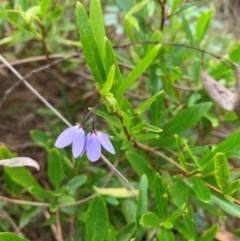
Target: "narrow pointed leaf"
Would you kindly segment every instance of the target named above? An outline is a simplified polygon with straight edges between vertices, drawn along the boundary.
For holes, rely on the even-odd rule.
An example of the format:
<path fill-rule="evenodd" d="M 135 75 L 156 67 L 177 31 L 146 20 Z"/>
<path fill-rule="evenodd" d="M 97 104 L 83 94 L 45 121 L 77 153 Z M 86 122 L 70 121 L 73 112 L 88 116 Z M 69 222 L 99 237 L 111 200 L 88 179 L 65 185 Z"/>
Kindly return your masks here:
<path fill-rule="evenodd" d="M 157 173 L 154 178 L 154 190 L 155 200 L 158 211 L 158 216 L 161 218 L 166 218 L 167 216 L 167 207 L 168 209 L 167 202 L 168 198 L 167 193 L 167 191 L 164 185 L 164 183 L 162 177 Z"/>
<path fill-rule="evenodd" d="M 139 231 L 139 222 L 143 214 L 147 212 L 148 196 L 148 181 L 146 175 L 143 175 L 141 178 L 141 180 L 139 186 L 139 193 L 138 197 L 136 213 L 136 217 L 137 231 Z"/>
<path fill-rule="evenodd" d="M 78 2 L 76 8 L 77 22 L 82 45 L 87 62 L 91 70 L 95 80 L 97 84 L 97 88 L 100 89 L 105 81 L 106 79 L 106 75 L 103 66 L 99 51 L 98 46 L 94 37 L 92 29 L 86 12 L 84 8 L 80 2 Z"/>
<path fill-rule="evenodd" d="M 214 158 L 214 163 L 215 177 L 218 185 L 221 191 L 225 194 L 228 188 L 229 188 L 230 180 L 230 170 L 229 172 L 228 162 L 224 154 L 222 153 L 217 153 Z"/>
<path fill-rule="evenodd" d="M 100 91 L 100 92 L 103 96 L 108 94 L 110 91 L 113 85 L 115 73 L 115 65 L 112 65 L 110 69 L 109 70 L 109 71 L 106 82 L 104 82 L 103 87 Z"/>
<path fill-rule="evenodd" d="M 214 240 L 215 237 L 219 229 L 219 225 L 217 224 L 214 225 L 203 233 L 198 239 L 198 241 L 210 241 Z"/>
<path fill-rule="evenodd" d="M 227 195 L 231 195 L 237 191 L 238 191 L 238 190 L 240 186 L 240 180 L 235 180 L 235 181 L 231 183 L 227 189 L 225 194 Z"/>
<path fill-rule="evenodd" d="M 121 99 L 125 91 L 134 83 L 149 66 L 158 53 L 158 52 L 162 45 L 158 44 L 140 61 L 137 65 L 129 74 L 119 87 L 117 91 L 117 94 L 116 99 Z"/>
<path fill-rule="evenodd" d="M 167 124 L 163 126 L 163 128 L 164 132 L 162 134 L 163 136 L 175 134 L 179 134 L 195 125 L 208 111 L 212 105 L 212 103 L 210 102 L 205 102 L 207 103 L 203 103 L 197 104 L 193 106 L 180 111 L 174 116 L 169 120 Z"/>
<path fill-rule="evenodd" d="M 125 226 L 120 230 L 119 231 L 116 235 L 116 240 L 118 241 L 122 241 L 131 240 L 132 237 L 136 230 L 136 224 L 134 221 L 130 223 Z"/>
<path fill-rule="evenodd" d="M 153 187 L 154 180 L 154 176 L 156 172 L 148 163 L 143 157 L 138 154 L 137 153 L 128 151 L 127 153 L 126 151 L 126 155 L 129 161 L 133 168 L 139 176 L 141 176 L 145 174 L 147 177 L 150 187 Z"/>
<path fill-rule="evenodd" d="M 136 113 L 135 115 L 139 115 L 143 113 L 150 105 L 151 107 L 151 105 L 156 99 L 159 95 L 163 93 L 163 91 L 160 91 L 145 101 L 137 108 Z"/>
<path fill-rule="evenodd" d="M 100 0 L 91 0 L 90 5 L 90 22 L 93 34 L 99 49 L 100 56 L 102 56 L 102 60 L 104 59 L 105 51 L 105 44 L 104 40 L 106 33 L 105 35 L 104 21 L 102 11 L 101 4 Z"/>
<path fill-rule="evenodd" d="M 86 235 L 85 240 L 88 241 L 103 241 L 108 231 L 109 224 L 109 220 L 106 205 L 103 199 L 100 195 L 97 195 L 90 203 L 87 211 L 86 226 Z"/>
<path fill-rule="evenodd" d="M 201 179 L 197 177 L 193 177 L 191 178 L 192 182 L 192 188 L 195 193 L 200 200 L 204 202 L 209 202 L 211 199 L 211 194 L 209 189 Z"/>

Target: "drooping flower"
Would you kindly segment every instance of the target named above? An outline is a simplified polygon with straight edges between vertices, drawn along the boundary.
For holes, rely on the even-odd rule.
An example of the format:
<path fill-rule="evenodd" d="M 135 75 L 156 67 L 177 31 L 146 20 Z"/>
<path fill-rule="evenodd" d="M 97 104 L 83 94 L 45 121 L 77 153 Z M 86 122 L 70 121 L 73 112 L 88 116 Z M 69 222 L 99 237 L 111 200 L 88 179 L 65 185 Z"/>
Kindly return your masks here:
<path fill-rule="evenodd" d="M 88 159 L 93 162 L 97 161 L 100 157 L 101 153 L 101 146 L 109 152 L 113 154 L 115 154 L 115 152 L 114 148 L 109 140 L 109 136 L 105 134 L 102 132 L 96 130 L 92 130 L 91 132 L 87 134 L 85 142 L 85 147 L 84 149 L 86 150 Z"/>
<path fill-rule="evenodd" d="M 59 148 L 63 148 L 71 144 L 72 144 L 72 151 L 74 158 L 76 158 L 82 155 L 83 155 L 84 151 L 85 141 L 85 132 L 82 127 L 82 126 L 78 124 L 78 125 L 70 127 L 65 130 L 60 134 L 55 143 L 55 147 Z"/>

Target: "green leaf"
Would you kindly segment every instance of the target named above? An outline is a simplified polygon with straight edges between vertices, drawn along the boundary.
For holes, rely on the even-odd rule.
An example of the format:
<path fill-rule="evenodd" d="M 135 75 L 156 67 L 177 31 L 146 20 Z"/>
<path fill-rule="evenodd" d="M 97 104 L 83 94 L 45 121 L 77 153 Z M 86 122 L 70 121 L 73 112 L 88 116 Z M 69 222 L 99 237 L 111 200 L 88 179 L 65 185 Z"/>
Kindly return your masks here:
<path fill-rule="evenodd" d="M 156 172 L 148 163 L 143 157 L 138 154 L 135 153 L 135 152 L 131 152 L 129 151 L 125 153 L 129 161 L 133 168 L 139 176 L 146 175 L 150 186 L 153 187 L 154 180 L 154 176 Z"/>
<path fill-rule="evenodd" d="M 184 139 L 183 142 L 186 148 L 189 155 L 193 161 L 194 163 L 195 161 L 195 163 L 199 168 L 200 166 L 200 165 L 198 161 L 198 158 L 194 156 L 194 155 L 188 145 L 186 141 Z"/>
<path fill-rule="evenodd" d="M 192 181 L 192 185 L 193 183 L 192 187 L 193 191 L 194 191 L 198 198 L 204 202 L 209 202 L 211 199 L 211 194 L 209 189 L 201 179 L 197 177 L 192 177 L 191 179 Z"/>
<path fill-rule="evenodd" d="M 110 42 L 106 37 L 105 40 L 105 53 L 106 51 L 105 58 L 105 69 L 106 73 L 109 73 L 109 71 L 113 64 L 114 66 L 115 64 L 115 73 L 113 86 L 112 91 L 113 94 L 115 95 L 119 85 L 121 84 L 122 78 L 121 73 L 119 69 L 119 67 L 116 60 L 114 51 L 112 46 Z"/>
<path fill-rule="evenodd" d="M 160 137 L 159 134 L 156 134 L 150 133 L 148 134 L 140 134 L 135 136 L 135 139 L 141 141 L 141 140 L 145 140 L 156 139 Z"/>
<path fill-rule="evenodd" d="M 100 195 L 97 195 L 90 203 L 87 211 L 86 224 L 86 236 L 85 240 L 88 241 L 103 241 L 108 231 L 109 225 L 109 221 L 107 209 L 106 205 L 103 199 Z"/>
<path fill-rule="evenodd" d="M 3 241 L 28 241 L 30 240 L 21 237 L 13 233 L 7 232 L 1 232 L 0 235 L 0 240 Z"/>
<path fill-rule="evenodd" d="M 159 95 L 163 93 L 163 91 L 160 91 L 145 101 L 137 108 L 136 113 L 135 115 L 139 115 L 143 113 L 150 105 L 151 107 L 151 105 L 156 99 Z"/>
<path fill-rule="evenodd" d="M 238 190 L 240 186 L 240 180 L 236 180 L 230 184 L 225 193 L 227 195 L 231 195 L 237 191 L 238 191 Z"/>
<path fill-rule="evenodd" d="M 218 185 L 221 191 L 225 194 L 228 188 L 229 188 L 230 180 L 230 170 L 229 172 L 228 162 L 224 154 L 219 152 L 215 155 L 214 160 L 215 177 Z"/>
<path fill-rule="evenodd" d="M 191 232 L 187 229 L 189 228 L 187 227 L 183 224 L 178 221 L 179 222 L 174 222 L 174 228 L 175 228 L 182 234 L 186 237 L 188 241 L 194 241 L 195 239 Z"/>
<path fill-rule="evenodd" d="M 168 186 L 168 190 L 170 195 L 172 198 L 175 205 L 179 208 L 183 205 L 187 203 L 188 202 L 189 194 L 189 187 L 187 185 L 183 180 L 180 179 Z"/>
<path fill-rule="evenodd" d="M 136 216 L 137 232 L 139 232 L 139 222 L 143 214 L 147 212 L 148 196 L 148 180 L 146 175 L 142 175 L 139 186 L 139 192 L 136 211 Z"/>
<path fill-rule="evenodd" d="M 156 172 L 154 179 L 154 190 L 155 200 L 158 211 L 158 216 L 161 218 L 166 218 L 168 213 L 167 211 L 168 205 L 167 206 L 168 197 L 166 188 L 165 188 L 163 180 L 161 176 L 157 173 Z"/>
<path fill-rule="evenodd" d="M 44 20 L 46 18 L 47 12 L 52 1 L 53 0 L 41 0 L 40 6 L 41 10 L 41 14 Z"/>
<path fill-rule="evenodd" d="M 128 12 L 127 15 L 132 15 L 138 12 L 145 7 L 145 5 L 150 1 L 148 0 L 144 1 L 141 1 L 133 6 Z"/>
<path fill-rule="evenodd" d="M 106 82 L 104 82 L 103 87 L 100 91 L 101 95 L 105 96 L 105 95 L 109 94 L 110 91 L 113 85 L 115 73 L 115 65 L 112 65 L 110 69 L 109 70 L 109 71 Z"/>
<path fill-rule="evenodd" d="M 189 24 L 190 22 L 186 20 L 186 18 L 184 16 L 183 14 L 182 18 L 183 30 L 184 30 L 187 37 L 187 38 L 192 45 L 194 41 L 191 29 L 190 30 Z"/>
<path fill-rule="evenodd" d="M 163 128 L 164 132 L 162 134 L 162 136 L 170 135 L 175 134 L 179 134 L 195 125 L 208 111 L 212 105 L 212 103 L 210 102 L 207 102 L 198 104 L 180 111 L 168 121 L 166 125 L 165 124 Z"/>
<path fill-rule="evenodd" d="M 186 206 L 184 203 L 183 205 L 169 216 L 168 216 L 166 220 L 167 222 L 171 222 L 171 223 L 175 221 L 181 214 L 186 207 Z"/>
<path fill-rule="evenodd" d="M 116 99 L 118 100 L 122 99 L 123 94 L 141 75 L 149 66 L 158 53 L 159 50 L 161 46 L 162 45 L 158 44 L 140 61 L 137 65 L 129 74 L 123 82 L 122 82 L 117 91 Z"/>
<path fill-rule="evenodd" d="M 225 199 L 223 199 L 222 195 L 220 196 L 216 194 L 212 194 L 214 193 L 210 194 L 212 195 L 212 201 L 216 203 L 217 205 L 218 203 L 218 206 L 226 212 L 233 216 L 240 218 L 240 212 L 239 205 L 236 204 Z"/>
<path fill-rule="evenodd" d="M 160 227 L 161 221 L 159 217 L 154 213 L 150 212 L 146 213 L 142 216 L 142 217 L 140 221 L 140 223 L 143 227 L 143 228 L 147 229 L 145 228 L 155 228 Z"/>
<path fill-rule="evenodd" d="M 116 240 L 118 241 L 122 241 L 131 240 L 132 237 L 136 230 L 136 225 L 135 221 L 134 221 L 121 228 L 121 229 L 116 235 Z"/>
<path fill-rule="evenodd" d="M 178 159 L 180 162 L 182 167 L 187 171 L 187 167 L 185 158 L 182 151 L 181 142 L 181 138 L 177 135 L 175 135 L 176 140 L 177 144 L 178 152 Z"/>
<path fill-rule="evenodd" d="M 213 225 L 212 227 L 205 231 L 204 232 L 198 239 L 197 241 L 210 241 L 214 240 L 215 237 L 219 229 L 219 225 L 217 224 Z"/>
<path fill-rule="evenodd" d="M 90 5 L 90 22 L 93 34 L 99 50 L 100 56 L 102 56 L 102 60 L 104 60 L 105 52 L 105 43 L 104 39 L 106 34 L 105 33 L 104 25 L 104 21 L 102 13 L 101 3 L 100 0 L 91 0 Z"/>
<path fill-rule="evenodd" d="M 200 16 L 197 21 L 196 28 L 196 33 L 195 38 L 196 36 L 197 43 L 200 43 L 203 38 L 205 34 L 209 24 L 212 16 L 213 14 L 213 10 L 208 11 L 210 12 L 203 12 Z"/>
<path fill-rule="evenodd" d="M 106 79 L 106 77 L 102 62 L 99 51 L 98 46 L 94 37 L 92 29 L 90 25 L 88 17 L 86 12 L 84 8 L 80 2 L 78 2 L 77 5 L 76 10 L 77 22 L 82 45 L 87 62 L 91 70 L 95 80 L 96 81 L 97 89 L 100 90 L 102 86 Z"/>
<path fill-rule="evenodd" d="M 75 190 L 83 185 L 87 180 L 87 175 L 81 175 L 74 177 L 68 181 L 66 185 L 69 187 L 69 191 Z"/>
<path fill-rule="evenodd" d="M 50 138 L 50 136 L 46 133 L 42 131 L 38 130 L 31 130 L 30 133 L 32 139 L 38 144 L 42 146 L 47 149 L 49 146 L 48 141 Z"/>
<path fill-rule="evenodd" d="M 63 162 L 62 157 L 58 149 L 54 148 L 49 151 L 48 158 L 48 170 L 47 168 L 48 177 L 55 189 L 59 189 L 60 186 L 64 175 L 63 166 Z"/>
<path fill-rule="evenodd" d="M 161 241 L 175 241 L 175 238 L 172 230 L 171 229 L 167 229 L 163 227 L 162 227 L 158 235 L 158 240 Z"/>
<path fill-rule="evenodd" d="M 29 188 L 28 191 L 33 195 L 36 197 L 37 197 L 41 200 L 50 200 L 48 199 L 52 198 L 53 194 L 52 192 L 43 188 L 39 186 L 33 186 Z"/>
<path fill-rule="evenodd" d="M 40 185 L 36 179 L 32 174 L 30 171 L 23 167 L 16 167 L 12 168 L 6 167 L 4 169 L 5 174 L 13 181 L 22 187 L 27 188 L 29 188 L 33 186 L 40 186 Z M 3 151 L 2 149 L 1 151 L 1 155 L 4 159 Z"/>
<path fill-rule="evenodd" d="M 116 241 L 116 240 L 115 236 L 112 230 L 110 229 L 109 228 L 108 233 L 106 239 L 108 241 Z"/>
<path fill-rule="evenodd" d="M 240 135 L 240 130 L 239 130 L 237 131 L 236 131 L 230 135 L 223 141 L 216 146 L 213 150 L 208 152 L 204 155 L 198 161 L 200 165 L 204 168 L 204 164 L 210 165 L 209 164 L 209 162 L 213 160 L 213 158 L 218 152 L 225 153 L 232 151 L 240 147 L 240 141 L 239 143 Z"/>

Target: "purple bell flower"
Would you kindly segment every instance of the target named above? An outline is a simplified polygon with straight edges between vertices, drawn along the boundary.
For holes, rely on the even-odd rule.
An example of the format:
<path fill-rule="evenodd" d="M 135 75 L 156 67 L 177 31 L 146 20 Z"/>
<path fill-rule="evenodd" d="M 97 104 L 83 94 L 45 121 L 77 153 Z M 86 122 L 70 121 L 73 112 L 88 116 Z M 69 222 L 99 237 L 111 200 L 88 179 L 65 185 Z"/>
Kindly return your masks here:
<path fill-rule="evenodd" d="M 68 128 L 61 133 L 57 139 L 55 143 L 55 147 L 59 148 L 63 148 L 71 144 L 72 144 L 72 151 L 74 158 L 77 158 L 79 156 L 83 155 L 84 151 L 85 141 L 85 132 L 82 127 L 81 125 L 77 125 Z"/>
<path fill-rule="evenodd" d="M 114 148 L 109 140 L 109 136 L 100 131 L 92 130 L 91 132 L 87 134 L 85 143 L 85 147 L 84 149 L 86 150 L 88 159 L 92 162 L 93 162 L 97 161 L 100 157 L 101 153 L 101 146 L 109 152 L 113 154 L 115 154 L 115 152 Z"/>

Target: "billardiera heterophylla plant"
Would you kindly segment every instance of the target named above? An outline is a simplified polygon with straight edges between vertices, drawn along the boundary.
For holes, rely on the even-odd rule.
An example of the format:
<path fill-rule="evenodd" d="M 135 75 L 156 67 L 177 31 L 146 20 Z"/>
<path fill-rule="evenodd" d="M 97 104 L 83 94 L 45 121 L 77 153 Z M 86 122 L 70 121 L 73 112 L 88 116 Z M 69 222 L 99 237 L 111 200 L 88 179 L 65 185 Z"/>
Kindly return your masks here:
<path fill-rule="evenodd" d="M 94 121 L 95 115 L 96 114 L 93 115 L 92 128 L 91 132 L 86 135 L 85 137 L 84 124 L 89 118 L 93 113 L 94 108 L 85 118 L 82 123 L 83 124 L 77 124 L 74 126 L 68 128 L 61 133 L 57 139 L 55 143 L 55 147 L 59 148 L 63 148 L 71 144 L 72 144 L 72 153 L 75 159 L 76 158 L 80 156 L 83 156 L 84 152 L 86 151 L 88 159 L 93 162 L 97 161 L 100 158 L 101 154 L 101 146 L 109 152 L 115 155 L 115 151 L 113 146 L 109 140 L 110 136 L 109 136 L 104 133 L 100 131 L 97 131 L 94 126 L 95 120 Z"/>

